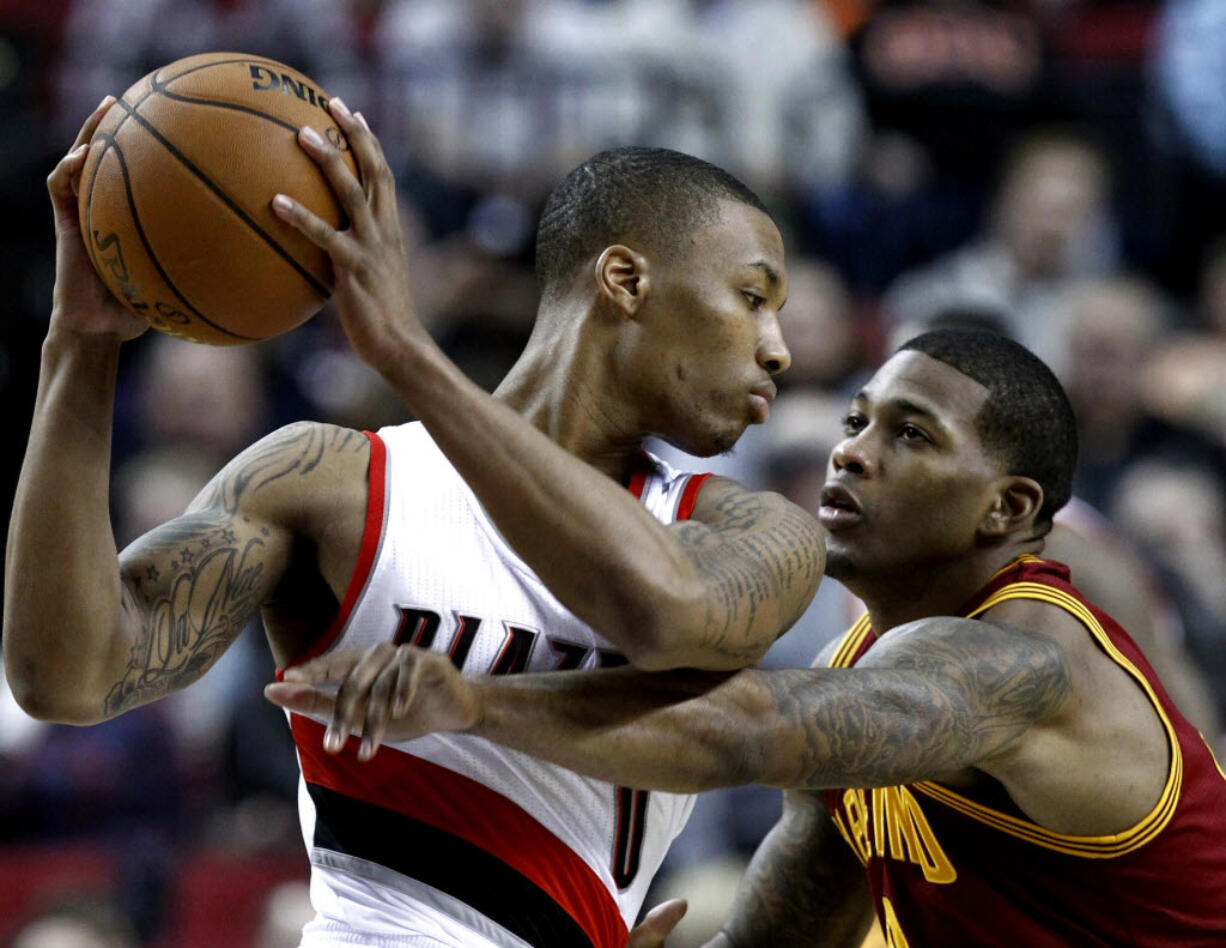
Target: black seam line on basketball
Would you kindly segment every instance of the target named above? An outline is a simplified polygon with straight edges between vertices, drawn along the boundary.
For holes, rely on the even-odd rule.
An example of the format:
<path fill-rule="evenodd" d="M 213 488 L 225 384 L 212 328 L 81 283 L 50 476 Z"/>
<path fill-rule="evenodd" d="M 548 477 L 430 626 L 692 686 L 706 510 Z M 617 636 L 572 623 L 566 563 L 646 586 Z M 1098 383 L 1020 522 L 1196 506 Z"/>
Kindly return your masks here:
<path fill-rule="evenodd" d="M 276 253 L 281 257 L 325 300 L 331 295 L 331 290 L 319 281 L 307 270 L 284 248 L 222 190 L 200 169 L 187 158 L 176 146 L 167 139 L 145 118 L 121 100 L 122 105 L 131 115 L 144 128 L 224 203 Z"/>
<path fill-rule="evenodd" d="M 237 339 L 251 342 L 259 341 L 258 337 L 251 337 L 236 333 L 211 321 L 194 307 L 165 271 L 147 237 L 140 221 L 134 196 L 131 187 L 129 174 L 121 149 L 116 142 L 114 148 L 123 180 L 130 213 L 139 238 L 149 259 L 162 279 L 181 303 L 185 306 L 200 320 L 217 331 Z"/>
<path fill-rule="evenodd" d="M 300 128 L 294 124 L 249 106 L 213 99 L 195 98 L 161 89 L 162 94 L 167 98 L 185 103 L 219 107 L 247 113 L 268 120 L 297 135 Z"/>
<path fill-rule="evenodd" d="M 249 337 L 242 336 L 213 323 L 195 309 L 165 272 L 148 242 L 139 219 L 122 150 L 114 138 L 113 133 L 98 133 L 92 141 L 105 143 L 102 153 L 95 163 L 88 188 L 86 219 L 86 232 L 83 236 L 87 251 L 96 270 L 102 271 L 92 237 L 92 198 L 101 165 L 108 151 L 114 150 L 121 174 L 123 178 L 128 206 L 135 228 L 151 262 L 167 285 L 183 305 L 194 313 L 201 321 L 223 333 L 245 340 Z M 127 119 L 126 114 L 115 130 Z"/>
<path fill-rule="evenodd" d="M 165 86 L 195 72 L 221 65 L 242 64 L 255 64 L 275 66 L 278 70 L 292 68 L 276 60 L 254 56 L 244 56 L 231 59 L 215 60 L 194 66 L 164 80 L 159 80 L 158 73 L 162 70 L 157 70 L 150 75 L 151 90 L 141 101 L 156 92 L 164 92 Z"/>
<path fill-rule="evenodd" d="M 88 254 L 96 272 L 102 271 L 92 240 L 92 199 L 95 186 L 101 166 L 107 152 L 113 147 L 117 147 L 114 141 L 113 134 L 101 133 L 96 133 L 90 143 L 92 152 L 95 142 L 105 142 L 103 149 L 95 162 L 87 189 L 85 231 L 82 235 Z M 126 121 L 126 114 L 120 122 Z"/>
<path fill-rule="evenodd" d="M 275 66 L 280 69 L 288 67 L 277 61 L 254 56 L 212 61 L 194 66 L 163 81 L 158 79 L 159 69 L 149 74 L 150 90 L 131 104 L 124 102 L 129 115 L 152 96 L 159 93 L 170 96 L 166 89 L 170 83 L 198 71 L 216 66 L 240 63 L 253 63 Z M 126 116 L 120 122 L 120 126 L 126 120 Z M 117 97 L 117 101 L 124 101 L 121 97 Z"/>

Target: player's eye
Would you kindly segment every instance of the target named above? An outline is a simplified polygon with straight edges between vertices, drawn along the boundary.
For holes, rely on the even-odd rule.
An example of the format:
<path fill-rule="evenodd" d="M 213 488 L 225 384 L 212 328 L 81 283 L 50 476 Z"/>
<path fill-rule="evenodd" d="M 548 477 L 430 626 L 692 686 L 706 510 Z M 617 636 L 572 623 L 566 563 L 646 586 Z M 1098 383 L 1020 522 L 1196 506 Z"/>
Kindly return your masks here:
<path fill-rule="evenodd" d="M 866 421 L 861 415 L 854 413 L 849 413 L 843 417 L 842 423 L 845 433 L 849 435 L 857 433 L 862 430 L 866 425 Z"/>

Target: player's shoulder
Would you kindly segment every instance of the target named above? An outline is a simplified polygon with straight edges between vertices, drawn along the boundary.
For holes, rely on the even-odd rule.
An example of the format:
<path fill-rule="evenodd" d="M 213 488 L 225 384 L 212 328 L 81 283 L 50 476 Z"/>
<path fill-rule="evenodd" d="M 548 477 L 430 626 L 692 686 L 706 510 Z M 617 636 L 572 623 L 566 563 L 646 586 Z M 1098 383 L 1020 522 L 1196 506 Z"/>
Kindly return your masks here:
<path fill-rule="evenodd" d="M 316 506 L 341 504 L 348 494 L 364 498 L 370 455 L 370 441 L 363 432 L 335 425 L 312 421 L 299 421 L 281 427 L 264 436 L 239 454 L 220 471 L 198 498 L 194 506 L 219 508 L 231 513 L 254 515 L 290 526 L 310 515 Z"/>

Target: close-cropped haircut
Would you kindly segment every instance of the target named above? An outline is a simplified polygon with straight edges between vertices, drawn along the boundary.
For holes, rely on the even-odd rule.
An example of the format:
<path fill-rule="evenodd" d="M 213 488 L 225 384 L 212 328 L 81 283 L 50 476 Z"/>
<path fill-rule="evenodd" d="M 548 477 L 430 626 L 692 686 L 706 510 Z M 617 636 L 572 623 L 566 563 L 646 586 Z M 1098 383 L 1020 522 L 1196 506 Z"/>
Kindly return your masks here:
<path fill-rule="evenodd" d="M 719 201 L 732 200 L 766 211 L 756 194 L 733 175 L 701 159 L 669 149 L 642 147 L 622 147 L 599 152 L 571 171 L 551 193 L 542 212 L 536 239 L 536 276 L 543 296 L 570 280 L 578 266 L 616 243 L 639 243 L 646 249 L 670 248 L 698 226 L 717 220 Z"/>
<path fill-rule="evenodd" d="M 989 393 L 974 421 L 984 447 L 1003 461 L 1009 474 L 1032 478 L 1043 488 L 1044 500 L 1034 522 L 1040 527 L 1049 526 L 1055 513 L 1069 501 L 1077 458 L 1078 442 L 1074 412 L 1059 381 L 1045 363 L 1021 344 L 995 333 L 965 330 L 941 329 L 921 334 L 902 345 L 898 351 L 917 351 L 953 367 L 986 388 Z"/>

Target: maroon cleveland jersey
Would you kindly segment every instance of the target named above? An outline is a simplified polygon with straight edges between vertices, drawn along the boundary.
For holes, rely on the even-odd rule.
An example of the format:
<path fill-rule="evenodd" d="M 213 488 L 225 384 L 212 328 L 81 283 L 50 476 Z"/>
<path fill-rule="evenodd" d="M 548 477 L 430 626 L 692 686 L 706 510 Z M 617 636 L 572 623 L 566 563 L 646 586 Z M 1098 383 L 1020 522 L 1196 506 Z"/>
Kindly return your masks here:
<path fill-rule="evenodd" d="M 1111 836 L 1069 836 L 1033 824 L 1002 792 L 989 799 L 928 781 L 896 787 L 825 791 L 826 803 L 839 830 L 866 867 L 877 914 L 890 948 L 930 946 L 1226 946 L 1226 777 L 1203 738 L 1178 712 L 1138 647 L 1111 618 L 1088 602 L 1071 584 L 1064 565 L 1026 555 L 995 575 L 962 612 L 971 618 L 1008 599 L 1041 599 L 1074 614 L 1105 653 L 1131 675 L 1153 703 L 1169 736 L 1170 760 L 1167 782 L 1154 808 L 1134 826 Z M 866 615 L 848 631 L 831 660 L 830 667 L 851 667 L 877 642 Z"/>

